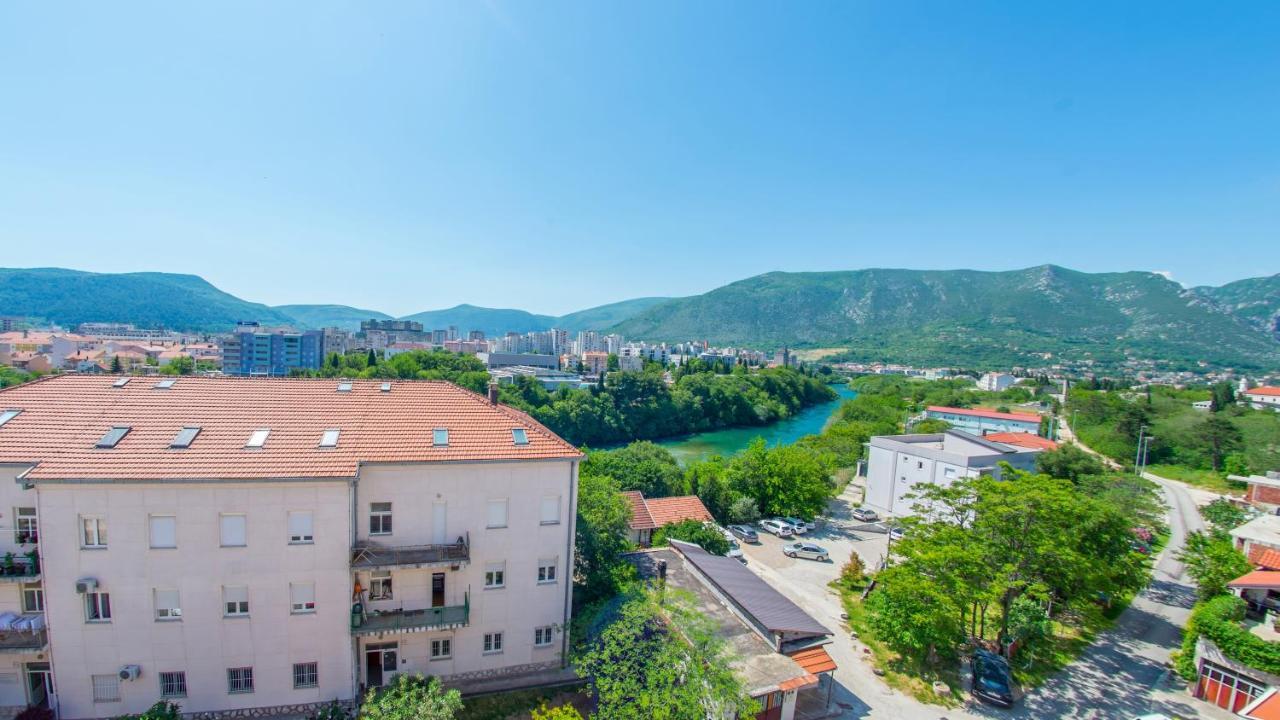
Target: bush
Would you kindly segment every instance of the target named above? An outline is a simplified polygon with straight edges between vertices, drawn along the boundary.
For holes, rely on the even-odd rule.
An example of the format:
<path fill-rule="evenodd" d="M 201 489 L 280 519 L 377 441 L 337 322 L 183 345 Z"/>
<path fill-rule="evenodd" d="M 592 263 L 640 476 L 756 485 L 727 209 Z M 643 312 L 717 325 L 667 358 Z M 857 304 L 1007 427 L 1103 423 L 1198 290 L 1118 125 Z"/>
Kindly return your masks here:
<path fill-rule="evenodd" d="M 567 704 L 551 708 L 550 709 L 544 700 L 540 707 L 532 711 L 531 716 L 532 720 L 582 720 L 582 715 L 571 705 Z"/>
<path fill-rule="evenodd" d="M 117 717 L 116 720 L 180 720 L 181 716 L 181 707 L 176 703 L 161 700 L 155 703 L 146 711 L 139 715 L 122 715 Z M 36 717 L 29 720 L 39 720 Z"/>
<path fill-rule="evenodd" d="M 1193 656 L 1197 636 L 1202 636 L 1213 642 L 1227 657 L 1269 674 L 1280 674 L 1280 645 L 1266 641 L 1242 627 L 1241 622 L 1245 618 L 1246 604 L 1242 599 L 1231 595 L 1224 595 L 1212 599 L 1198 605 L 1188 621 L 1181 651 L 1176 661 L 1176 668 L 1183 677 L 1190 680 L 1195 678 L 1195 670 Z"/>
<path fill-rule="evenodd" d="M 335 700 L 321 707 L 316 710 L 308 716 L 308 720 L 350 720 L 351 714 L 347 708 Z"/>
<path fill-rule="evenodd" d="M 862 586 L 865 581 L 865 565 L 857 551 L 852 551 L 849 559 L 841 569 L 840 584 L 847 589 L 851 590 Z"/>
<path fill-rule="evenodd" d="M 666 545 L 669 539 L 680 540 L 698 545 L 708 552 L 717 555 L 726 555 L 730 549 L 730 543 L 719 529 L 702 521 L 690 519 L 664 526 L 653 532 L 652 545 L 656 547 Z"/>
<path fill-rule="evenodd" d="M 425 678 L 422 674 L 412 675 L 399 675 L 391 686 L 381 690 L 370 690 L 360 708 L 359 713 L 360 720 L 451 720 L 462 707 L 460 692 L 455 689 L 443 690 L 437 677 Z"/>

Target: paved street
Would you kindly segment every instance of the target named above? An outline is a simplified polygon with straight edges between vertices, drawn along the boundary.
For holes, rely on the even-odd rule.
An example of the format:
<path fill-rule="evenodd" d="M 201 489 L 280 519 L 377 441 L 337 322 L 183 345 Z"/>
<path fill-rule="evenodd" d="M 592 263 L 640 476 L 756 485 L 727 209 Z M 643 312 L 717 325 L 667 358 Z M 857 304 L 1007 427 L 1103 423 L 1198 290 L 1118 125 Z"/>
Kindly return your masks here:
<path fill-rule="evenodd" d="M 1152 583 L 1109 630 L 1072 665 L 1030 694 L 1011 712 L 973 703 L 951 710 L 922 704 L 887 687 L 871 670 L 858 643 L 850 638 L 840 619 L 841 610 L 837 594 L 827 586 L 851 552 L 856 550 L 870 567 L 883 556 L 887 542 L 884 534 L 868 532 L 848 515 L 861 490 L 851 487 L 832 504 L 831 516 L 820 524 L 819 530 L 806 537 L 829 549 L 832 563 L 786 558 L 779 547 L 785 542 L 762 532 L 760 546 L 743 545 L 751 567 L 838 634 L 829 650 L 839 666 L 835 699 L 845 710 L 840 717 L 852 718 L 924 720 L 970 718 L 1072 718 L 1123 719 L 1158 711 L 1177 718 L 1231 718 L 1189 697 L 1180 681 L 1165 667 L 1170 653 L 1180 643 L 1180 631 L 1193 601 L 1193 592 L 1183 576 L 1183 567 L 1174 557 L 1187 532 L 1204 527 L 1195 506 L 1213 496 L 1153 477 L 1162 486 L 1170 509 L 1171 540 L 1157 561 Z"/>

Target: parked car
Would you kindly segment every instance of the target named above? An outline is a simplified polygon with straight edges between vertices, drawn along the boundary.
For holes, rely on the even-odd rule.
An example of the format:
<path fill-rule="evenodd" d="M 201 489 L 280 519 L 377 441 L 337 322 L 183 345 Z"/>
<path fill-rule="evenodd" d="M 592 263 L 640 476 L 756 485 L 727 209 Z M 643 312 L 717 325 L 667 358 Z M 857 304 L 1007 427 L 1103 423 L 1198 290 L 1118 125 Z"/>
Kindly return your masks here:
<path fill-rule="evenodd" d="M 803 534 L 816 529 L 816 524 L 812 522 L 792 517 L 784 517 L 780 519 L 793 526 L 794 530 L 796 534 Z"/>
<path fill-rule="evenodd" d="M 972 693 L 975 698 L 1005 707 L 1012 707 L 1014 701 L 1012 676 L 1007 660 L 1001 656 L 986 650 L 978 649 L 971 658 L 972 680 Z"/>
<path fill-rule="evenodd" d="M 727 554 L 727 557 L 736 559 L 745 564 L 748 562 L 739 544 L 736 540 L 730 540 L 730 549 Z"/>
<path fill-rule="evenodd" d="M 794 535 L 792 526 L 778 519 L 771 518 L 760 521 L 759 526 L 764 530 L 778 537 L 791 537 Z"/>
<path fill-rule="evenodd" d="M 759 538 L 757 532 L 749 526 L 738 524 L 736 525 L 730 525 L 728 529 L 735 536 L 742 541 L 750 543 L 759 543 Z"/>
<path fill-rule="evenodd" d="M 816 560 L 823 562 L 828 561 L 829 557 L 828 551 L 824 548 L 816 544 L 804 542 L 795 542 L 784 546 L 783 549 L 784 554 L 792 558 L 804 558 Z"/>
<path fill-rule="evenodd" d="M 857 520 L 864 522 L 875 522 L 879 520 L 879 516 L 875 511 L 868 508 L 859 507 L 853 509 L 851 512 L 852 517 Z"/>
<path fill-rule="evenodd" d="M 906 534 L 905 530 L 900 526 L 895 526 L 890 529 L 888 535 L 890 539 L 895 541 L 903 539 Z"/>

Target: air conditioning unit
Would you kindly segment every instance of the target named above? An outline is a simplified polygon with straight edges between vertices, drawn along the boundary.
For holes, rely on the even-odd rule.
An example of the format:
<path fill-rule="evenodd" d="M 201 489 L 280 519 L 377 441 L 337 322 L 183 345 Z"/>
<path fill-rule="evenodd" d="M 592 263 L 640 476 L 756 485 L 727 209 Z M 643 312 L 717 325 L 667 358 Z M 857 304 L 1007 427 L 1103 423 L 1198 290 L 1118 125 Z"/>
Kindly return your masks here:
<path fill-rule="evenodd" d="M 98 581 L 93 578 L 83 578 L 76 581 L 76 593 L 81 594 L 85 594 L 95 592 L 98 587 Z"/>
<path fill-rule="evenodd" d="M 120 680 L 129 681 L 138 679 L 141 673 L 141 668 L 137 665 L 125 665 L 120 668 L 118 675 Z"/>

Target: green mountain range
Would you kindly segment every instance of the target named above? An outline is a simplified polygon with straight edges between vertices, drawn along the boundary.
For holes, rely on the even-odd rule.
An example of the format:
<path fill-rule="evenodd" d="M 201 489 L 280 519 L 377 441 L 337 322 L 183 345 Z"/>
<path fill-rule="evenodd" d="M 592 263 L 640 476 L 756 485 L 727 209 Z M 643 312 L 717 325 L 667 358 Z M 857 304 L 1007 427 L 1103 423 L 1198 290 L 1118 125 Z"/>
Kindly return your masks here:
<path fill-rule="evenodd" d="M 1280 274 L 1267 277 L 1251 278 L 1233 282 L 1219 287 L 1196 287 L 1194 291 L 1220 304 L 1236 316 L 1280 340 Z"/>
<path fill-rule="evenodd" d="M 627 336 L 664 340 L 706 339 L 712 343 L 765 346 L 847 347 L 849 359 L 951 364 L 975 367 L 1088 360 L 1111 366 L 1130 358 L 1163 359 L 1175 367 L 1194 367 L 1198 362 L 1255 369 L 1280 368 L 1280 342 L 1250 319 L 1256 308 L 1253 291 L 1241 293 L 1244 315 L 1201 290 L 1189 290 L 1157 274 L 1143 272 L 1085 273 L 1050 265 L 1009 272 L 894 270 L 890 269 L 805 273 L 770 273 L 736 282 L 701 295 L 664 302 L 610 328 Z"/>

